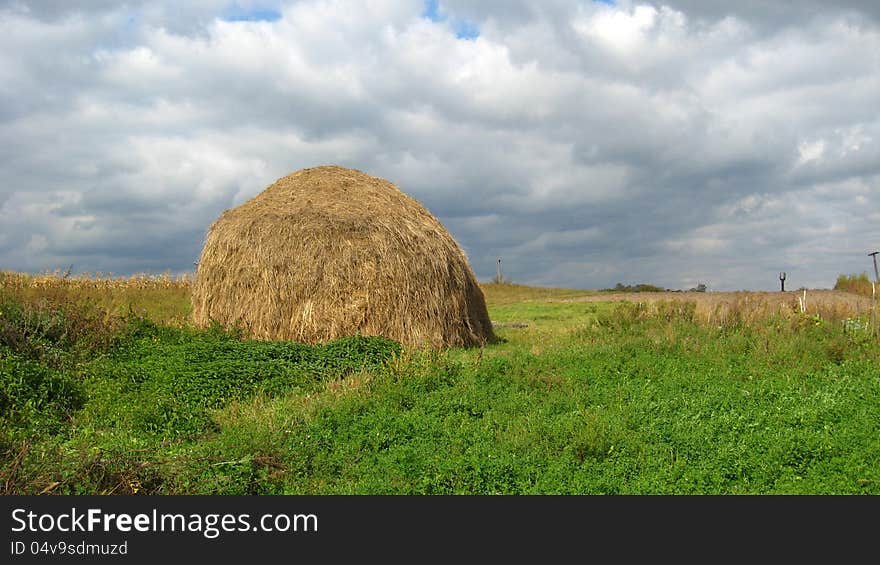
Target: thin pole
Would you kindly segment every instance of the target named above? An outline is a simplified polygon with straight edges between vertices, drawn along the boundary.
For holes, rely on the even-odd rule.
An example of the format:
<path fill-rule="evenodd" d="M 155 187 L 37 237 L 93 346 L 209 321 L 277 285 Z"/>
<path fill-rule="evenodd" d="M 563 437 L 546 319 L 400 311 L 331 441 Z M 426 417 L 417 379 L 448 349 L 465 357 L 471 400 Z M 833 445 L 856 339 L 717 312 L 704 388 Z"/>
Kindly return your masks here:
<path fill-rule="evenodd" d="M 872 335 L 877 335 L 877 323 L 876 306 L 877 302 L 876 291 L 876 284 L 872 282 L 872 296 L 871 319 L 871 331 Z"/>
<path fill-rule="evenodd" d="M 873 260 L 873 264 L 875 273 L 875 282 L 880 283 L 880 273 L 878 273 L 877 257 L 878 251 L 873 252 L 867 255 L 872 256 Z"/>
<path fill-rule="evenodd" d="M 497 279 L 497 283 L 501 284 L 502 280 L 502 277 L 501 258 L 499 255 L 498 260 Z"/>

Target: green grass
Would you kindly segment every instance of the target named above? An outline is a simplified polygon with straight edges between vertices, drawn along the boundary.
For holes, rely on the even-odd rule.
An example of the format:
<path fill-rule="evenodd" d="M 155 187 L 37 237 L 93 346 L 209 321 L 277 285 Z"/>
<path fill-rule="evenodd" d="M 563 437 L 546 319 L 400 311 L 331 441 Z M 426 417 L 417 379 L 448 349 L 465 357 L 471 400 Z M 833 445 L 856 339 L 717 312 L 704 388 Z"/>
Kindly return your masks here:
<path fill-rule="evenodd" d="M 141 315 L 106 321 L 104 327 L 69 303 L 43 304 L 40 311 L 20 297 L 6 297 L 0 353 L 1 482 L 9 493 L 298 494 L 880 494 L 880 349 L 874 336 L 808 316 L 718 327 L 696 324 L 689 305 L 666 305 L 653 314 L 635 304 L 552 302 L 567 293 L 519 288 L 488 296 L 492 320 L 529 323 L 527 328 L 499 327 L 500 342 L 479 350 L 407 351 L 383 338 L 351 337 L 322 346 L 244 340 L 229 332 L 157 325 Z"/>
<path fill-rule="evenodd" d="M 516 304 L 525 302 L 544 301 L 554 299 L 561 299 L 600 294 L 600 291 L 587 290 L 533 287 L 514 284 L 482 284 L 481 288 L 483 289 L 487 304 L 491 310 L 494 306 L 509 304 Z"/>

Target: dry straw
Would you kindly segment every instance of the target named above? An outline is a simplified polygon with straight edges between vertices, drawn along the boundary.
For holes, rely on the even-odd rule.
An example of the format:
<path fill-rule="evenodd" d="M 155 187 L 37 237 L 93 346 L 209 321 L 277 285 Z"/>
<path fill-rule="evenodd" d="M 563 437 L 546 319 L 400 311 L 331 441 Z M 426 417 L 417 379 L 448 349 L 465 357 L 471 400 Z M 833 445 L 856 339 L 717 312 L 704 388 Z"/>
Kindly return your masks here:
<path fill-rule="evenodd" d="M 244 204 L 227 211 L 210 227 L 197 269 L 192 293 L 194 322 L 203 327 L 215 321 L 227 327 L 237 325 L 257 339 L 280 339 L 316 343 L 348 335 L 381 335 L 411 346 L 433 345 L 437 347 L 482 345 L 494 338 L 484 298 L 463 251 L 443 226 L 422 205 L 388 181 L 354 170 L 332 165 L 301 170 L 280 179 Z"/>

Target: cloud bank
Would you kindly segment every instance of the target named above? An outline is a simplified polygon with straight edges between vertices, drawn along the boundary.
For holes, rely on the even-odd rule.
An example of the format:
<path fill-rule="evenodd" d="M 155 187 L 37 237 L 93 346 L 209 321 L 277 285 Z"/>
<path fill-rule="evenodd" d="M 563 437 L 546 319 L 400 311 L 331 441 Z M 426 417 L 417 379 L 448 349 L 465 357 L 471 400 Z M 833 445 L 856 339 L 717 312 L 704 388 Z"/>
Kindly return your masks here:
<path fill-rule="evenodd" d="M 387 178 L 427 206 L 463 246 L 479 279 L 489 280 L 501 255 L 506 276 L 522 284 L 590 288 L 647 282 L 671 288 L 688 288 L 704 282 L 713 290 L 777 289 L 779 271 L 788 272 L 787 287 L 831 287 L 838 274 L 873 270 L 867 253 L 880 247 L 880 11 L 873 2 L 804 2 L 784 10 L 766 2 L 664 2 L 373 1 L 305 0 L 297 2 L 200 0 L 196 2 L 0 2 L 0 268 L 35 272 L 56 269 L 120 274 L 191 270 L 211 221 L 284 175 L 304 167 L 335 163 Z"/>

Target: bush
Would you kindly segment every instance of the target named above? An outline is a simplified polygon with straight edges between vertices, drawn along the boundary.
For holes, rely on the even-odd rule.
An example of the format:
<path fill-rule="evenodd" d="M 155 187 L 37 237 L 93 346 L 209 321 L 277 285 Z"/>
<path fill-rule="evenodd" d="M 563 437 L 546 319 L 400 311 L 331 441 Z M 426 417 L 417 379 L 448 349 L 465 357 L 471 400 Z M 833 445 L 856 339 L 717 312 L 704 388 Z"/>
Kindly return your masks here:
<path fill-rule="evenodd" d="M 609 292 L 664 292 L 666 289 L 654 285 L 642 283 L 634 285 L 624 285 L 621 283 L 617 283 L 614 288 L 602 289 Z"/>
<path fill-rule="evenodd" d="M 834 290 L 849 292 L 868 296 L 872 296 L 872 284 L 866 272 L 859 274 L 844 275 L 844 274 L 839 275 L 834 287 Z"/>

